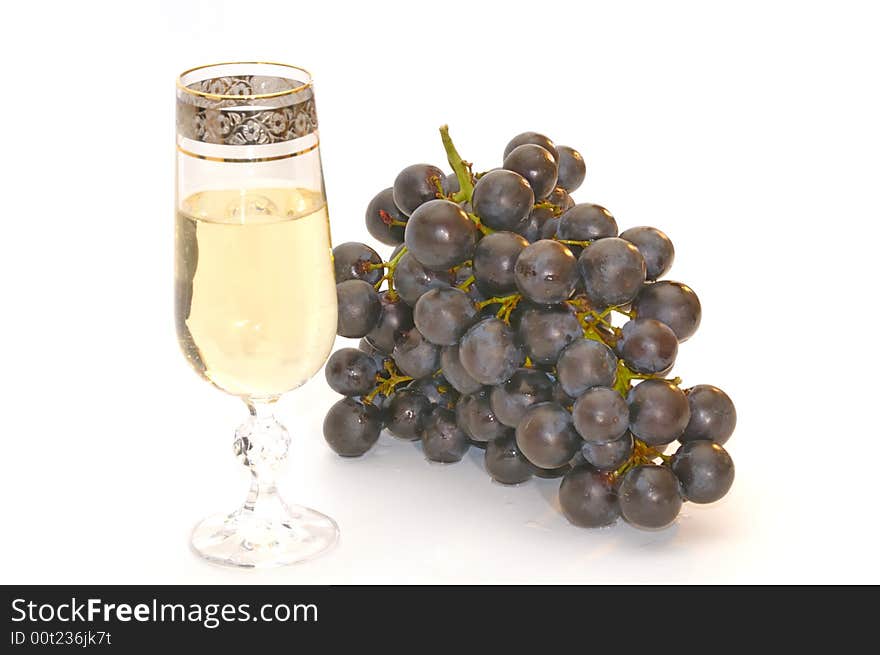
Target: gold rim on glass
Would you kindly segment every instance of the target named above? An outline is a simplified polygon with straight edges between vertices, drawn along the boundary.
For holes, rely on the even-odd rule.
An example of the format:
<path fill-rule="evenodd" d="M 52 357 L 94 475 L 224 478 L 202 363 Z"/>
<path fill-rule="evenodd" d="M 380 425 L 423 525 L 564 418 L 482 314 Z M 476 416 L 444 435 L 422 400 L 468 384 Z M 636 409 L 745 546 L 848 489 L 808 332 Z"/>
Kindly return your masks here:
<path fill-rule="evenodd" d="M 311 73 L 303 67 L 275 62 L 261 61 L 246 61 L 242 62 L 221 62 L 199 66 L 183 71 L 177 78 L 176 85 L 179 90 L 188 94 L 212 100 L 253 100 L 277 98 L 296 93 L 311 87 L 313 83 Z M 305 74 L 309 80 L 298 86 L 290 89 L 270 93 L 237 95 L 231 94 L 218 94 L 205 92 L 192 89 L 183 84 L 182 79 L 189 74 L 200 70 L 229 65 L 267 65 L 280 67 L 298 71 Z"/>

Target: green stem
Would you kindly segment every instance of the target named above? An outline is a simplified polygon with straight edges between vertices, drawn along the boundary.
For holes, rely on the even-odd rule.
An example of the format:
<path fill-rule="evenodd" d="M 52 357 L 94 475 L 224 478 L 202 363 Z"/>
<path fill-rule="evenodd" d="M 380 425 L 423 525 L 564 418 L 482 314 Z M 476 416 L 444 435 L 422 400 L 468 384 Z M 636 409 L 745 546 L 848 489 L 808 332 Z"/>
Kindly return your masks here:
<path fill-rule="evenodd" d="M 472 275 L 456 287 L 459 289 L 465 291 L 467 291 L 471 285 L 475 282 L 475 277 L 476 276 Z"/>
<path fill-rule="evenodd" d="M 510 315 L 522 299 L 522 295 L 517 293 L 504 296 L 498 296 L 487 299 L 476 304 L 477 308 L 481 309 L 491 304 L 499 304 L 500 307 L 495 316 L 509 325 Z"/>
<path fill-rule="evenodd" d="M 394 291 L 393 280 L 393 275 L 399 262 L 403 255 L 407 252 L 407 248 L 404 246 L 390 261 L 372 265 L 373 267 L 378 268 L 382 267 L 386 269 L 386 272 L 374 286 L 377 291 L 381 288 L 382 283 L 387 280 L 389 283 L 389 290 Z"/>
<path fill-rule="evenodd" d="M 584 240 L 573 240 L 554 238 L 556 242 L 566 245 L 573 245 L 582 247 L 586 247 L 590 245 L 592 241 Z"/>
<path fill-rule="evenodd" d="M 447 155 L 448 161 L 458 179 L 460 190 L 453 195 L 453 200 L 457 202 L 471 202 L 473 191 L 473 185 L 471 173 L 467 164 L 463 161 L 456 148 L 449 134 L 449 130 L 448 125 L 442 125 L 440 129 L 441 138 Z"/>
<path fill-rule="evenodd" d="M 472 220 L 483 235 L 491 234 L 495 231 L 481 223 L 481 219 L 475 214 L 469 211 L 468 216 Z"/>
<path fill-rule="evenodd" d="M 381 394 L 387 397 L 391 395 L 397 386 L 403 383 L 414 380 L 409 376 L 402 375 L 390 359 L 386 359 L 384 363 L 384 372 L 377 373 L 376 378 L 377 385 L 368 395 L 364 397 L 364 402 L 371 404 L 377 395 Z"/>

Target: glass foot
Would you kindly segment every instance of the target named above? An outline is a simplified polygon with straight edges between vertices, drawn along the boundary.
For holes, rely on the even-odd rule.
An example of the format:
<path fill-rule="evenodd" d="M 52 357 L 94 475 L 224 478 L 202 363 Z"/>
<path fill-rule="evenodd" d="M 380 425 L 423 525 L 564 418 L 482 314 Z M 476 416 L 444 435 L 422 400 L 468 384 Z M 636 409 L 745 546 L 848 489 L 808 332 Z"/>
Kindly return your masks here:
<path fill-rule="evenodd" d="M 314 510 L 305 507 L 285 505 L 283 515 L 270 517 L 262 516 L 245 507 L 231 514 L 212 515 L 197 525 L 192 533 L 191 546 L 198 555 L 214 563 L 231 566 L 251 568 L 265 568 L 287 565 L 312 559 L 329 549 L 337 542 L 339 533 L 337 524 L 330 518 Z"/>

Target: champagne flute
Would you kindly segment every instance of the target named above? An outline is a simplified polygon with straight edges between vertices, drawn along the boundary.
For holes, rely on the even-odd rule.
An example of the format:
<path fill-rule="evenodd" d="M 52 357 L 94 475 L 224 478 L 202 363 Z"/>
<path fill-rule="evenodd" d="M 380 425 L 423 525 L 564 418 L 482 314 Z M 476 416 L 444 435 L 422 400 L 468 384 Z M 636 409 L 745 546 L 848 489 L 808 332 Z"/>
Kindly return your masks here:
<path fill-rule="evenodd" d="M 178 341 L 187 360 L 204 379 L 245 402 L 251 415 L 235 432 L 234 453 L 251 470 L 251 488 L 244 505 L 232 513 L 209 516 L 195 527 L 190 544 L 200 556 L 217 563 L 246 567 L 285 565 L 311 558 L 335 544 L 339 534 L 334 520 L 313 510 L 284 503 L 274 481 L 286 459 L 290 438 L 286 429 L 273 417 L 273 405 L 281 395 L 300 386 L 319 370 L 333 346 L 337 323 L 334 274 L 311 75 L 301 68 L 274 63 L 242 62 L 204 66 L 183 72 L 177 80 L 177 132 L 175 306 Z"/>

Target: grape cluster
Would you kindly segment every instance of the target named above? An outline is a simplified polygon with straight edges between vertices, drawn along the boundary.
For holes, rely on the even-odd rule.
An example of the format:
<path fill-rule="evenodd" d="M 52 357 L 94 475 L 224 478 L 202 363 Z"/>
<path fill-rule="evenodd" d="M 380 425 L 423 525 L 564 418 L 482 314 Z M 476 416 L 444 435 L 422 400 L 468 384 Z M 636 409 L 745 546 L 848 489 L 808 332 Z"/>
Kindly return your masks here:
<path fill-rule="evenodd" d="M 383 428 L 402 440 L 420 440 L 427 460 L 455 463 L 472 447 L 485 449 L 485 471 L 499 483 L 518 484 L 532 477 L 562 478 L 558 503 L 570 523 L 588 528 L 610 525 L 620 517 L 640 528 L 660 528 L 673 523 L 684 501 L 709 504 L 725 495 L 733 483 L 734 465 L 723 445 L 734 431 L 737 411 L 725 391 L 707 384 L 682 389 L 679 378 L 669 379 L 680 344 L 692 336 L 700 324 L 701 304 L 690 286 L 662 279 L 673 263 L 674 247 L 666 235 L 654 227 L 635 227 L 620 233 L 614 216 L 599 204 L 575 203 L 571 195 L 585 180 L 586 168 L 581 153 L 532 131 L 518 135 L 505 147 L 502 167 L 478 175 L 462 160 L 444 127 L 440 133 L 453 173 L 425 163 L 408 166 L 368 204 L 365 223 L 372 237 L 396 249 L 386 262 L 368 245 L 347 242 L 334 248 L 339 314 L 338 335 L 361 340 L 357 348 L 346 347 L 332 354 L 325 368 L 327 383 L 344 397 L 331 407 L 324 422 L 324 436 L 333 450 L 351 458 L 368 452 Z M 665 452 L 675 440 L 680 446 L 670 455 Z"/>

